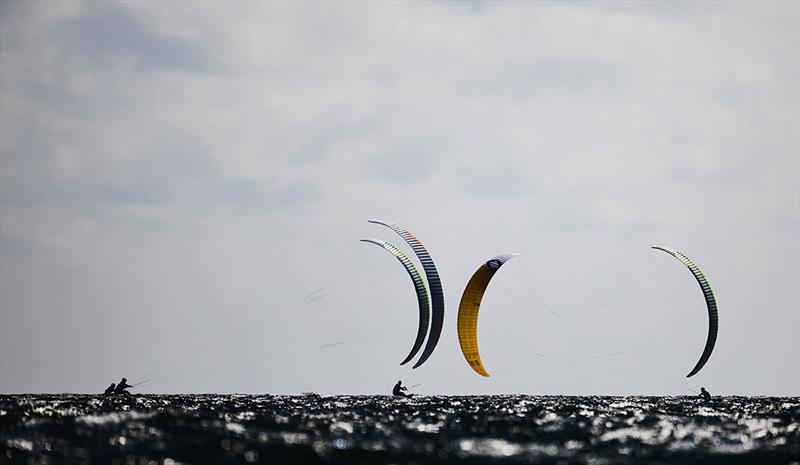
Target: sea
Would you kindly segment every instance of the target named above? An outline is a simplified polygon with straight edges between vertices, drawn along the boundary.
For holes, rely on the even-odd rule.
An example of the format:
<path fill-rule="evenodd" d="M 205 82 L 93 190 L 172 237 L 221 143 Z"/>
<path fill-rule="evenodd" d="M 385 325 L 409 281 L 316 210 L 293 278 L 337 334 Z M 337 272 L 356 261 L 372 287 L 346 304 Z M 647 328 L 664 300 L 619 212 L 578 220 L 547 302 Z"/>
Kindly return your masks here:
<path fill-rule="evenodd" d="M 695 397 L 534 396 L 526 395 L 456 396 L 427 396 L 405 399 L 388 396 L 324 395 L 310 393 L 298 395 L 143 395 L 113 397 L 65 394 L 0 395 L 0 464 L 109 464 L 150 465 L 200 464 L 477 464 L 800 464 L 800 397 L 716 397 L 707 403 Z"/>

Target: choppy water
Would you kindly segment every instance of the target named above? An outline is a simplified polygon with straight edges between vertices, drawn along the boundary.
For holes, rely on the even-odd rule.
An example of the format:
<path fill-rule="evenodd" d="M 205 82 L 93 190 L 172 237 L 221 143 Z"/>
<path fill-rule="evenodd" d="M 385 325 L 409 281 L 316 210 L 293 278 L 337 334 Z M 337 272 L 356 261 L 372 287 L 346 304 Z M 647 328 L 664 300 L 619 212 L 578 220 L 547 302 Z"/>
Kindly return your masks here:
<path fill-rule="evenodd" d="M 437 396 L 398 400 L 388 396 L 142 395 L 129 399 L 79 395 L 0 396 L 0 463 L 224 464 L 228 463 L 313 464 L 441 463 L 456 464 L 513 463 L 570 464 L 769 464 L 800 463 L 800 398 L 718 398 L 707 404 L 689 397 Z"/>

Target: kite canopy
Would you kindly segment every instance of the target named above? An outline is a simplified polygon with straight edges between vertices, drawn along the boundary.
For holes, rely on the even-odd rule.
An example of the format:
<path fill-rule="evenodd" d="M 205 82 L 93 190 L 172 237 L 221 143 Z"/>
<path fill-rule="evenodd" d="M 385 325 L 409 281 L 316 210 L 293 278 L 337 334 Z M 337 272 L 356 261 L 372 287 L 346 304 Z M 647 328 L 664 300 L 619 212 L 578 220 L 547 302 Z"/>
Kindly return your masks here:
<path fill-rule="evenodd" d="M 430 307 L 428 291 L 424 282 L 418 270 L 410 258 L 396 247 L 382 240 L 369 238 L 360 240 L 380 246 L 396 257 L 405 268 L 413 282 L 415 287 L 419 309 L 419 324 L 416 339 L 410 352 L 407 356 L 400 364 L 403 365 L 410 361 L 418 352 L 424 342 L 427 332 L 430 320 Z"/>
<path fill-rule="evenodd" d="M 416 368 L 422 365 L 430 356 L 438 344 L 442 329 L 444 320 L 444 300 L 441 282 L 434 262 L 427 250 L 422 244 L 410 231 L 395 224 L 377 220 L 368 220 L 368 222 L 383 225 L 391 229 L 405 240 L 413 250 L 419 259 L 425 273 L 430 291 L 431 301 L 431 321 L 430 330 L 427 341 L 421 356 L 413 367 Z"/>
<path fill-rule="evenodd" d="M 483 295 L 490 281 L 498 269 L 507 261 L 518 254 L 510 253 L 494 257 L 481 265 L 468 282 L 460 301 L 457 324 L 459 341 L 463 355 L 470 366 L 475 372 L 489 378 L 489 374 L 485 369 L 479 354 L 477 340 L 477 323 L 478 313 Z"/>
<path fill-rule="evenodd" d="M 703 352 L 695 366 L 687 376 L 687 378 L 697 374 L 703 367 L 709 359 L 714 348 L 717 337 L 718 327 L 718 314 L 716 302 L 711 288 L 705 276 L 699 268 L 687 257 L 678 251 L 664 247 L 652 246 L 652 248 L 663 251 L 673 256 L 689 269 L 699 284 L 704 295 L 708 311 L 709 325 L 707 339 Z"/>

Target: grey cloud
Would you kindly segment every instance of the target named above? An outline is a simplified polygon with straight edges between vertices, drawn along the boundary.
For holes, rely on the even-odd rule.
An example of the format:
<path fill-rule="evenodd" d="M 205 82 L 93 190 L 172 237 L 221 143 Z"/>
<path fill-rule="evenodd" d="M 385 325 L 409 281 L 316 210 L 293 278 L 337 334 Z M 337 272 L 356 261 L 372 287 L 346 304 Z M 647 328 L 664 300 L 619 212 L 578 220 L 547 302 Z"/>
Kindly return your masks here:
<path fill-rule="evenodd" d="M 261 211 L 265 214 L 282 213 L 289 212 L 295 214 L 309 211 L 320 197 L 318 189 L 308 182 L 281 182 L 267 179 L 261 180 L 226 180 L 218 178 L 203 184 L 199 190 L 184 200 L 189 205 L 202 209 L 207 206 L 218 206 L 235 211 L 246 210 Z"/>
<path fill-rule="evenodd" d="M 583 94 L 601 94 L 605 96 L 625 92 L 631 78 L 629 66 L 620 62 L 579 62 L 549 59 L 539 61 L 532 57 L 530 63 L 513 62 L 502 66 L 487 75 L 484 79 L 464 85 L 464 91 L 481 94 L 504 95 L 513 98 L 528 97 L 540 97 L 555 98 L 560 94 L 566 94 L 572 97 Z"/>
<path fill-rule="evenodd" d="M 414 183 L 432 176 L 442 168 L 441 155 L 444 151 L 434 142 L 410 138 L 406 141 L 402 141 L 386 147 L 381 151 L 367 155 L 366 163 L 363 168 L 367 175 L 377 177 L 386 182 L 399 184 Z"/>
<path fill-rule="evenodd" d="M 60 45 L 59 50 L 67 60 L 90 61 L 84 66 L 130 66 L 137 71 L 158 71 L 207 72 L 214 69 L 216 60 L 209 45 L 202 40 L 185 38 L 166 34 L 150 26 L 123 3 L 113 2 L 90 2 L 85 4 L 87 11 L 74 19 L 61 23 L 53 33 L 53 40 Z"/>
<path fill-rule="evenodd" d="M 8 172 L 3 174 L 2 198 L 0 202 L 4 205 L 15 206 L 59 205 L 63 206 L 145 204 L 169 203 L 183 184 L 195 178 L 212 175 L 212 163 L 205 149 L 187 140 L 176 139 L 168 135 L 141 145 L 142 151 L 133 156 L 117 160 L 117 153 L 93 153 L 79 154 L 77 166 L 64 167 L 59 155 L 61 142 L 58 137 L 41 138 L 43 129 L 32 124 L 22 126 L 6 144 L 3 162 Z M 114 150 L 107 147 L 71 142 L 72 150 Z"/>
<path fill-rule="evenodd" d="M 505 159 L 495 151 L 488 148 L 464 157 L 457 156 L 453 157 L 454 173 L 458 180 L 460 188 L 465 192 L 473 195 L 493 197 L 516 196 L 524 196 L 530 201 L 538 196 L 540 189 L 540 182 L 525 173 L 524 164 Z"/>
<path fill-rule="evenodd" d="M 334 107 L 308 124 L 303 125 L 295 130 L 306 135 L 302 140 L 301 147 L 292 153 L 289 163 L 294 166 L 300 166 L 320 161 L 329 157 L 332 151 L 337 145 L 350 140 L 359 138 L 374 131 L 380 127 L 379 119 L 377 115 L 373 117 L 359 117 L 346 119 L 347 112 L 338 106 Z"/>
<path fill-rule="evenodd" d="M 12 260 L 17 259 L 26 260 L 38 253 L 39 247 L 37 243 L 29 237 L 21 235 L 2 232 L 0 236 L 0 253 L 2 256 Z"/>

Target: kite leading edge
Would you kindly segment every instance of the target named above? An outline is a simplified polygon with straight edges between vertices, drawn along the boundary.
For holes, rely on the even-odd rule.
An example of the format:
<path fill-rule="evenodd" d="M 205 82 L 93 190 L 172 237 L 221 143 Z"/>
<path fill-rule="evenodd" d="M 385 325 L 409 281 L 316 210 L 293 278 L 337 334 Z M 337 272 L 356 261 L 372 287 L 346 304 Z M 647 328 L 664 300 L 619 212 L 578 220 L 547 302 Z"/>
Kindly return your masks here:
<path fill-rule="evenodd" d="M 416 363 L 412 368 L 417 368 L 423 364 L 430 356 L 436 347 L 440 337 L 443 326 L 444 318 L 444 299 L 442 285 L 434 262 L 427 250 L 422 244 L 410 231 L 395 224 L 378 220 L 368 220 L 369 223 L 380 224 L 386 226 L 402 237 L 411 247 L 419 259 L 425 273 L 427 280 L 431 298 L 431 318 L 430 331 L 424 348 L 422 354 Z"/>
<path fill-rule="evenodd" d="M 699 284 L 704 295 L 708 311 L 708 315 L 709 323 L 707 339 L 704 349 L 697 363 L 687 376 L 687 378 L 697 374 L 703 367 L 709 359 L 714 348 L 717 337 L 718 327 L 718 311 L 714 295 L 710 286 L 705 276 L 699 268 L 687 257 L 678 251 L 664 247 L 652 246 L 652 248 L 663 251 L 673 256 L 689 269 Z"/>
<path fill-rule="evenodd" d="M 360 241 L 374 244 L 383 248 L 396 257 L 405 268 L 414 284 L 418 302 L 419 310 L 419 322 L 417 335 L 411 351 L 399 365 L 403 365 L 410 361 L 417 354 L 423 343 L 427 333 L 430 320 L 430 303 L 427 288 L 417 268 L 409 257 L 393 245 L 381 240 L 368 238 Z"/>
<path fill-rule="evenodd" d="M 468 282 L 460 301 L 457 326 L 459 341 L 463 355 L 470 366 L 475 372 L 485 377 L 490 376 L 482 363 L 478 349 L 477 338 L 477 318 L 482 298 L 490 281 L 498 269 L 507 261 L 518 254 L 510 253 L 496 256 L 481 265 Z"/>

